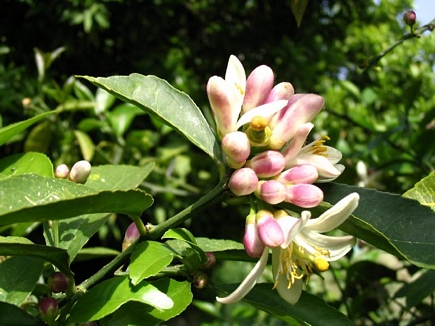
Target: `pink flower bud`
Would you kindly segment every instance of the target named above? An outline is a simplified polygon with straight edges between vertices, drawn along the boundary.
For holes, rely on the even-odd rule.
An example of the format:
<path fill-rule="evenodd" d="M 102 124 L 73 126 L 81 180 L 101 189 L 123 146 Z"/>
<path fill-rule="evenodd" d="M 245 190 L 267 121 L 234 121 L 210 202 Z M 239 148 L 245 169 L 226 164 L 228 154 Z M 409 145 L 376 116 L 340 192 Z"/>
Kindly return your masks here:
<path fill-rule="evenodd" d="M 413 26 L 415 24 L 416 20 L 416 13 L 413 11 L 409 10 L 404 13 L 403 18 L 406 24 L 410 26 Z"/>
<path fill-rule="evenodd" d="M 40 318 L 45 322 L 49 323 L 51 326 L 55 320 L 57 316 L 58 312 L 58 304 L 56 300 L 52 298 L 41 298 L 39 301 L 38 306 L 38 310 Z"/>
<path fill-rule="evenodd" d="M 197 271 L 193 277 L 193 283 L 196 288 L 201 289 L 205 288 L 208 284 L 209 280 L 208 275 L 201 271 Z"/>
<path fill-rule="evenodd" d="M 203 267 L 207 269 L 212 267 L 214 266 L 216 262 L 216 258 L 213 252 L 206 252 L 207 261 L 204 263 Z"/>
<path fill-rule="evenodd" d="M 250 142 L 247 135 L 244 132 L 237 131 L 226 134 L 222 140 L 222 148 L 227 156 L 227 164 L 232 168 L 237 169 L 243 166 L 250 154 Z"/>
<path fill-rule="evenodd" d="M 255 156 L 249 161 L 248 160 L 247 166 L 251 167 L 260 178 L 267 178 L 272 177 L 276 175 L 282 171 L 285 165 L 285 160 L 282 154 L 277 151 L 269 150 L 261 153 Z"/>
<path fill-rule="evenodd" d="M 136 226 L 135 223 L 131 223 L 126 230 L 124 238 L 122 245 L 122 251 L 126 250 L 134 241 L 138 239 L 140 235 L 139 231 Z"/>
<path fill-rule="evenodd" d="M 226 134 L 237 130 L 236 126 L 238 117 L 240 113 L 241 109 L 239 101 L 239 95 L 237 92 L 236 88 L 231 85 L 219 76 L 214 76 L 209 79 L 207 86 L 207 91 L 208 97 L 215 120 L 218 132 L 221 138 L 226 135 Z"/>
<path fill-rule="evenodd" d="M 268 180 L 266 181 L 259 182 L 258 191 L 258 197 L 267 203 L 274 205 L 282 202 L 286 200 L 287 196 L 287 187 L 282 183 L 278 181 L 274 180 Z"/>
<path fill-rule="evenodd" d="M 243 241 L 246 253 L 253 258 L 259 258 L 262 254 L 265 246 L 258 236 L 258 232 L 255 217 L 256 219 L 256 214 L 251 214 L 246 217 L 246 221 L 245 230 Z"/>
<path fill-rule="evenodd" d="M 67 276 L 64 273 L 60 272 L 54 272 L 54 273 L 50 275 L 47 281 L 47 284 L 50 290 L 54 293 L 58 293 L 63 292 L 68 288 L 69 284 L 69 280 Z"/>
<path fill-rule="evenodd" d="M 287 185 L 304 184 L 312 184 L 317 180 L 318 176 L 318 172 L 316 167 L 312 165 L 308 164 L 301 164 L 284 171 L 278 176 L 275 180 L 279 181 Z"/>
<path fill-rule="evenodd" d="M 274 102 L 280 100 L 289 100 L 292 95 L 293 97 L 294 93 L 294 89 L 292 85 L 290 83 L 286 82 L 282 82 L 274 86 L 270 92 L 265 102 L 266 103 Z"/>
<path fill-rule="evenodd" d="M 293 204 L 303 208 L 311 208 L 316 206 L 320 204 L 323 200 L 323 193 L 321 189 L 314 185 L 308 184 L 299 184 L 301 185 L 288 186 L 287 191 L 287 201 Z"/>
<path fill-rule="evenodd" d="M 74 164 L 71 170 L 69 177 L 70 180 L 76 183 L 82 183 L 82 184 L 86 182 L 91 172 L 91 165 L 88 161 L 84 160 L 81 160 Z"/>
<path fill-rule="evenodd" d="M 249 168 L 242 168 L 237 170 L 231 175 L 228 186 L 231 191 L 237 196 L 243 196 L 248 195 L 254 192 L 257 188 L 258 183 L 258 179 L 257 175 L 253 169 Z"/>
<path fill-rule="evenodd" d="M 286 107 L 276 113 L 269 122 L 269 127 L 273 130 L 269 145 L 272 149 L 279 149 L 283 147 L 285 143 L 292 139 L 300 125 L 310 122 L 318 113 L 321 109 L 324 103 L 324 99 L 320 96 L 315 94 L 295 94 L 290 98 Z"/>
<path fill-rule="evenodd" d="M 60 164 L 60 165 L 56 167 L 55 172 L 55 177 L 61 179 L 66 179 L 68 177 L 69 173 L 69 169 L 67 165 L 65 164 Z"/>
<path fill-rule="evenodd" d="M 243 105 L 243 112 L 246 112 L 254 108 L 263 104 L 271 90 L 274 82 L 274 76 L 273 72 L 271 68 L 265 65 L 261 65 L 253 70 L 249 76 L 246 82 L 246 90 Z"/>
<path fill-rule="evenodd" d="M 281 245 L 284 241 L 284 235 L 280 226 L 276 220 L 274 219 L 273 215 L 270 211 L 262 210 L 257 213 L 256 217 L 258 232 L 259 237 L 264 244 L 269 247 L 275 248 Z"/>

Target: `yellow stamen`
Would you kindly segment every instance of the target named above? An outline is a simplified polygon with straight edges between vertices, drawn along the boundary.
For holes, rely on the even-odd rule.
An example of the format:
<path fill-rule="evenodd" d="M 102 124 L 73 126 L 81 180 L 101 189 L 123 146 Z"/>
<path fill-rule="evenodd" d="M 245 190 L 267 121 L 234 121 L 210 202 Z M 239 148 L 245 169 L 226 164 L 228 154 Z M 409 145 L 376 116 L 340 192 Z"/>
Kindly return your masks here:
<path fill-rule="evenodd" d="M 317 270 L 321 272 L 325 271 L 329 269 L 329 264 L 325 259 L 321 258 L 317 258 L 316 260 L 315 258 L 314 264 Z"/>
<path fill-rule="evenodd" d="M 327 141 L 325 140 L 330 140 L 329 136 L 323 135 L 321 139 L 315 140 L 313 146 L 312 144 L 310 150 L 313 154 L 320 155 L 326 157 L 328 157 L 327 150 L 326 146 L 323 144 Z"/>

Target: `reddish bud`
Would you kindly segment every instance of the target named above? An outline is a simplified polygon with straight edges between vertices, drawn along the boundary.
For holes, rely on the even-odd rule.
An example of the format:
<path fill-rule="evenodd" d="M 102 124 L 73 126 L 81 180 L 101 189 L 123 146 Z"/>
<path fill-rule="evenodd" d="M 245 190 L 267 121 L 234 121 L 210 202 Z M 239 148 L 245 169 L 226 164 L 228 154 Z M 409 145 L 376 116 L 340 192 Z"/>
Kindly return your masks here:
<path fill-rule="evenodd" d="M 262 210 L 257 213 L 256 217 L 258 232 L 259 237 L 264 244 L 265 245 L 272 248 L 275 248 L 281 245 L 284 241 L 284 235 L 280 226 L 276 220 L 274 219 L 273 215 L 270 211 Z"/>
<path fill-rule="evenodd" d="M 255 156 L 248 162 L 248 166 L 254 170 L 258 177 L 263 178 L 273 177 L 282 171 L 285 165 L 285 159 L 283 155 L 277 151 L 269 150 L 259 154 Z"/>
<path fill-rule="evenodd" d="M 193 283 L 196 288 L 201 289 L 205 288 L 208 284 L 209 280 L 208 275 L 203 272 L 199 271 L 194 275 L 193 279 Z"/>
<path fill-rule="evenodd" d="M 58 312 L 58 304 L 56 300 L 52 298 L 41 298 L 39 301 L 38 306 L 38 310 L 40 318 L 45 322 L 52 324 L 55 320 L 57 316 Z"/>
<path fill-rule="evenodd" d="M 311 208 L 316 206 L 320 204 L 323 200 L 323 193 L 321 189 L 314 185 L 308 184 L 302 184 L 298 185 L 290 186 L 289 185 L 287 193 L 287 201 L 300 207 L 307 208 Z"/>
<path fill-rule="evenodd" d="M 258 197 L 267 203 L 274 205 L 282 202 L 286 200 L 287 196 L 287 186 L 282 183 L 278 181 L 274 180 L 268 180 L 259 183 L 258 190 Z"/>
<path fill-rule="evenodd" d="M 135 224 L 136 223 L 131 223 L 127 229 L 125 233 L 124 239 L 122 245 L 122 251 L 126 250 L 133 242 L 139 238 L 140 234 Z"/>
<path fill-rule="evenodd" d="M 207 260 L 204 264 L 204 268 L 208 269 L 214 266 L 216 262 L 216 258 L 213 252 L 206 252 Z"/>
<path fill-rule="evenodd" d="M 64 273 L 60 272 L 54 272 L 54 273 L 50 275 L 47 281 L 48 286 L 50 290 L 54 293 L 58 293 L 63 292 L 68 288 L 69 284 L 69 280 L 67 276 Z"/>
<path fill-rule="evenodd" d="M 265 246 L 260 239 L 258 233 L 256 222 L 255 219 L 256 215 L 255 213 L 247 216 L 246 219 L 245 231 L 243 241 L 246 253 L 253 258 L 259 258 L 263 252 Z"/>
<path fill-rule="evenodd" d="M 406 24 L 410 26 L 413 26 L 415 24 L 416 20 L 416 13 L 414 11 L 410 10 L 404 13 L 403 18 Z"/>
<path fill-rule="evenodd" d="M 316 167 L 312 165 L 308 164 L 301 164 L 284 171 L 275 179 L 279 181 L 289 185 L 302 184 L 311 184 L 317 180 L 318 176 L 318 172 Z"/>

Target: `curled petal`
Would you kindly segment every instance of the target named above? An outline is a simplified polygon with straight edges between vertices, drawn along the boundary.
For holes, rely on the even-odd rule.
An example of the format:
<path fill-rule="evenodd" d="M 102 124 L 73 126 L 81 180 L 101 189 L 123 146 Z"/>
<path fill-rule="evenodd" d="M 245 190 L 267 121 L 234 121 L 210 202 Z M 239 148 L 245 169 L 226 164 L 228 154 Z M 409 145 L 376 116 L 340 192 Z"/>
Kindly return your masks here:
<path fill-rule="evenodd" d="M 288 215 L 286 216 L 276 216 L 277 221 L 281 228 L 284 234 L 285 239 L 281 247 L 283 249 L 288 247 L 290 243 L 294 240 L 295 236 L 300 232 L 311 215 L 310 211 L 303 211 L 304 219 L 300 218 L 296 218 Z"/>
<path fill-rule="evenodd" d="M 279 111 L 286 106 L 288 101 L 286 100 L 281 100 L 273 102 L 262 105 L 250 110 L 241 116 L 241 117 L 238 121 L 236 127 L 239 128 L 245 124 L 250 123 L 253 118 L 257 116 L 261 116 L 268 120 L 277 112 Z"/>
<path fill-rule="evenodd" d="M 261 256 L 259 260 L 249 274 L 234 292 L 227 296 L 222 298 L 216 297 L 217 301 L 224 304 L 228 304 L 237 302 L 245 297 L 254 286 L 263 273 L 266 267 L 269 253 L 269 248 L 265 247 Z"/>
<path fill-rule="evenodd" d="M 310 164 L 316 167 L 319 175 L 319 179 L 326 180 L 324 179 L 332 180 L 336 178 L 341 175 L 342 171 L 342 165 L 335 165 L 330 162 L 328 158 L 322 155 L 310 153 L 299 155 L 294 158 L 290 160 L 286 160 L 286 168 L 303 164 Z"/>
<path fill-rule="evenodd" d="M 328 232 L 336 228 L 343 223 L 356 208 L 359 202 L 359 197 L 358 193 L 352 193 L 341 200 L 317 218 L 309 221 L 306 226 L 306 229 L 322 233 Z"/>
<path fill-rule="evenodd" d="M 304 229 L 295 238 L 295 243 L 299 246 L 303 246 L 305 250 L 312 254 L 316 254 L 318 248 L 326 249 L 329 253 L 322 258 L 328 261 L 334 261 L 344 256 L 355 246 L 356 240 L 353 236 L 329 236 L 321 234 L 316 232 L 310 231 Z"/>
<path fill-rule="evenodd" d="M 299 126 L 295 134 L 293 139 L 287 147 L 283 150 L 283 154 L 286 160 L 286 166 L 287 168 L 295 166 L 287 163 L 296 157 L 301 150 L 311 130 L 315 126 L 311 123 L 306 123 Z M 283 146 L 281 140 L 274 140 L 272 136 L 269 146 L 275 146 L 274 144 L 276 141 L 276 146 Z"/>

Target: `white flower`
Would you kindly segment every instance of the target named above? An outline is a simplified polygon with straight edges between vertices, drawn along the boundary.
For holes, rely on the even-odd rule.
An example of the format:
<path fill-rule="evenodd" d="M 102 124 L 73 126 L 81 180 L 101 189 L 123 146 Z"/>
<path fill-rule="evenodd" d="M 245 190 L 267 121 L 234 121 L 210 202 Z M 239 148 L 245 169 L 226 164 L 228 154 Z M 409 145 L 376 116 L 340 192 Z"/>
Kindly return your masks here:
<path fill-rule="evenodd" d="M 322 234 L 330 231 L 342 224 L 357 207 L 359 199 L 358 193 L 352 193 L 340 201 L 316 219 L 311 220 L 311 212 L 303 211 L 300 218 L 290 216 L 284 211 L 279 211 L 276 217 L 286 237 L 285 241 L 280 247 L 272 249 L 272 262 L 273 274 L 275 282 L 274 287 L 282 298 L 292 304 L 297 303 L 302 291 L 302 281 L 303 277 L 308 281 L 314 270 L 324 271 L 329 268 L 329 261 L 334 261 L 342 257 L 349 252 L 355 243 L 355 238 L 351 236 L 330 236 Z M 235 291 L 226 297 L 216 298 L 218 302 L 227 304 L 239 301 L 252 289 L 266 268 L 270 248 L 265 247 L 260 259 L 246 278 Z"/>

